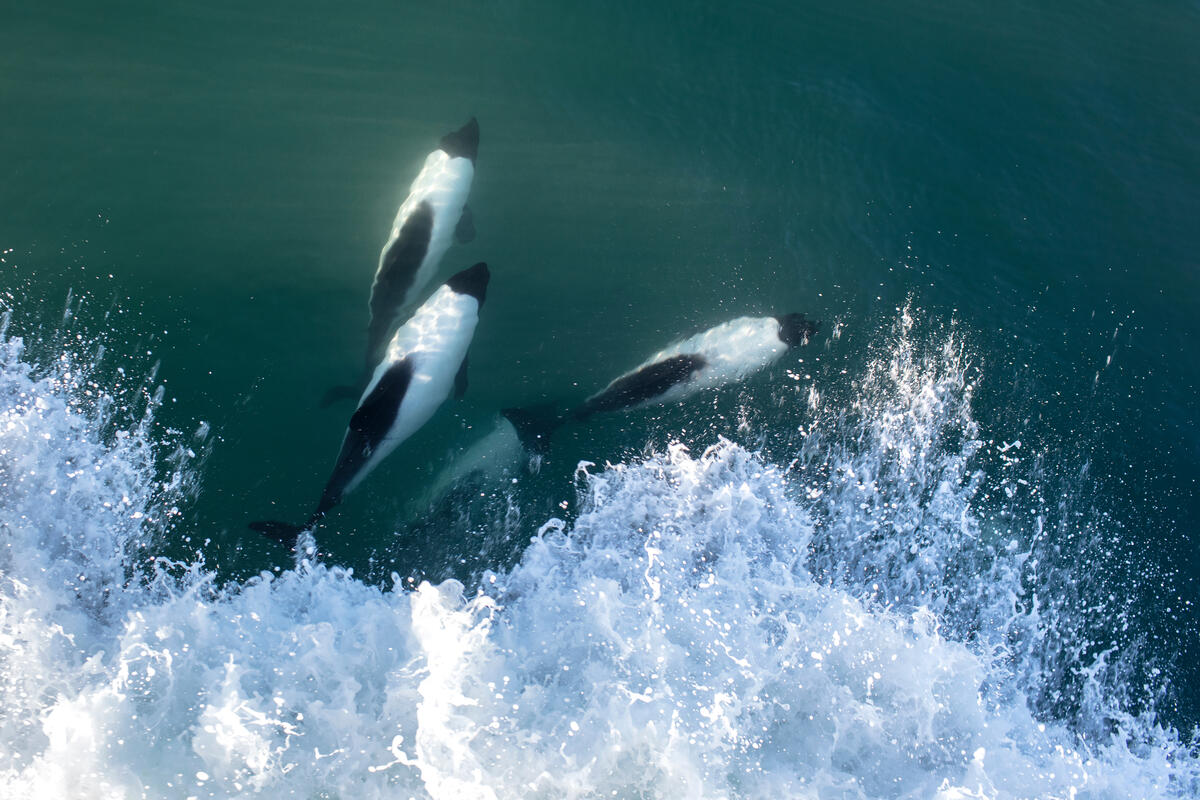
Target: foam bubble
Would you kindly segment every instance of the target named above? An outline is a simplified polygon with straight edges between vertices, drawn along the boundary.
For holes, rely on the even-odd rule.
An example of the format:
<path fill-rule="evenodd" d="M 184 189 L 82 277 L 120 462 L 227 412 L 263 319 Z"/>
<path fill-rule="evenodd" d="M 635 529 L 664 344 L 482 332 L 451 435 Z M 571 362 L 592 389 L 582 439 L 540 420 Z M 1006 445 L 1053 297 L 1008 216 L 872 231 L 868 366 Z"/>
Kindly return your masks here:
<path fill-rule="evenodd" d="M 513 569 L 484 574 L 477 588 L 452 581 L 406 589 L 365 585 L 349 571 L 302 558 L 293 569 L 223 588 L 201 564 L 163 564 L 146 557 L 185 502 L 194 467 L 175 442 L 155 440 L 152 401 L 138 414 L 122 416 L 70 357 L 39 373 L 24 361 L 18 339 L 0 347 L 0 521 L 5 537 L 0 585 L 0 794 L 7 796 L 118 797 L 345 796 L 364 797 L 1179 797 L 1196 793 L 1200 768 L 1176 735 L 1145 716 L 1123 715 L 1119 729 L 1095 739 L 1038 710 L 1029 693 L 1031 649 L 1002 651 L 1014 625 L 1035 639 L 1042 630 L 1020 603 L 1023 546 L 989 551 L 989 569 L 969 575 L 944 566 L 952 548 L 992 538 L 970 511 L 972 423 L 959 367 L 942 357 L 914 370 L 861 411 L 865 448 L 841 452 L 816 430 L 804 470 L 785 470 L 728 440 L 695 454 L 681 447 L 582 477 L 581 513 L 572 522 L 546 521 Z M 1088 684 L 1096 708 L 1117 718 L 1122 709 L 1098 670 Z M 876 501 L 838 478 L 850 472 L 874 486 Z M 934 534 L 914 540 L 909 519 Z M 912 480 L 925 488 L 911 497 L 899 488 Z"/>

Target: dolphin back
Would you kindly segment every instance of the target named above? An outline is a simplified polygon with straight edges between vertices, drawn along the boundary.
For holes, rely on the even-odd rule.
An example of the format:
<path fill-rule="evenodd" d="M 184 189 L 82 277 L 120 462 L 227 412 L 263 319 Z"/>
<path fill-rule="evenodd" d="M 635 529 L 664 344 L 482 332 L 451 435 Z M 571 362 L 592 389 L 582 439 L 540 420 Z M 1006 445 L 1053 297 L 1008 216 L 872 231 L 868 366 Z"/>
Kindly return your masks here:
<path fill-rule="evenodd" d="M 605 390 L 586 401 L 576 412 L 576 418 L 583 419 L 597 412 L 627 409 L 660 396 L 677 384 L 688 381 L 695 372 L 705 367 L 708 361 L 701 354 L 682 354 L 666 358 L 641 368 L 614 381 Z"/>
<path fill-rule="evenodd" d="M 411 301 L 409 295 L 415 285 L 419 271 L 427 256 L 434 228 L 434 213 L 431 204 L 423 200 L 403 223 L 398 234 L 381 253 L 380 262 L 370 295 L 370 322 L 368 328 L 368 342 L 364 367 L 371 371 L 380 360 L 400 312 Z"/>

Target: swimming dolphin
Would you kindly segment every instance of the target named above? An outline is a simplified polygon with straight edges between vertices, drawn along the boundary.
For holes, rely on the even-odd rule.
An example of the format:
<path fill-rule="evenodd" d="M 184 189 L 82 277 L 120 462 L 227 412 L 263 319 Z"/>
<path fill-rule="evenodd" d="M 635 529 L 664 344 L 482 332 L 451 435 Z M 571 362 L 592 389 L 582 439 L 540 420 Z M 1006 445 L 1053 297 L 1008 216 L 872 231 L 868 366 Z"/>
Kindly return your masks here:
<path fill-rule="evenodd" d="M 475 330 L 490 276 L 487 265 L 481 262 L 452 276 L 394 334 L 383 357 L 372 376 L 347 427 L 337 460 L 316 508 L 304 526 L 275 521 L 252 522 L 249 527 L 293 547 L 300 532 L 311 528 L 401 443 L 425 424 L 453 391 L 460 396 L 466 389 L 467 352 Z"/>
<path fill-rule="evenodd" d="M 419 502 L 420 506 L 431 506 L 449 494 L 453 488 L 474 479 L 487 484 L 499 484 L 503 478 L 515 475 L 522 471 L 522 465 L 533 461 L 522 445 L 515 428 L 509 420 L 501 416 L 487 433 L 456 454 L 429 483 L 426 491 Z"/>
<path fill-rule="evenodd" d="M 479 125 L 474 117 L 462 127 L 443 137 L 438 148 L 427 156 L 421 171 L 410 187 L 409 195 L 398 210 L 388 239 L 382 249 L 371 289 L 369 304 L 370 316 L 363 371 L 364 383 L 378 363 L 401 313 L 415 302 L 434 274 L 453 237 L 462 243 L 474 238 L 473 218 L 466 203 L 473 178 L 479 139 Z M 321 404 L 328 405 L 338 399 L 356 396 L 360 388 L 343 386 L 331 389 Z"/>
<path fill-rule="evenodd" d="M 655 354 L 634 369 L 618 377 L 567 415 L 548 413 L 543 409 L 511 408 L 502 412 L 513 424 L 525 445 L 531 452 L 544 453 L 553 430 L 569 419 L 583 420 L 598 412 L 620 411 L 681 401 L 697 393 L 739 381 L 771 364 L 791 347 L 806 343 L 820 325 L 797 312 L 776 317 L 740 317 L 673 344 Z"/>
<path fill-rule="evenodd" d="M 516 427 L 509 418 L 501 414 L 487 433 L 459 451 L 430 483 L 421 501 L 422 505 L 429 506 L 448 494 L 453 487 L 469 480 L 475 480 L 487 484 L 498 484 L 502 478 L 511 478 L 521 473 L 538 474 L 542 464 L 542 454 L 530 451 L 524 444 Z M 522 409 L 526 414 L 553 414 L 554 404 L 545 404 Z"/>

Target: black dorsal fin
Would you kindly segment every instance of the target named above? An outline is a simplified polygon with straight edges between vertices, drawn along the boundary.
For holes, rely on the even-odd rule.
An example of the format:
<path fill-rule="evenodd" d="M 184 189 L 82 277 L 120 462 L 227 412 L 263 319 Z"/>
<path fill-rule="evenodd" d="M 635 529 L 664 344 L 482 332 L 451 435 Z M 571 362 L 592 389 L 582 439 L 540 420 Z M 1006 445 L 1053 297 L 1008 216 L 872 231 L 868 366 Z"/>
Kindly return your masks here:
<path fill-rule="evenodd" d="M 594 412 L 627 409 L 662 395 L 675 385 L 689 380 L 694 373 L 707 365 L 706 359 L 701 354 L 682 354 L 666 358 L 644 367 L 611 383 L 604 391 L 585 402 L 575 413 L 582 420 Z"/>
<path fill-rule="evenodd" d="M 365 444 L 374 449 L 387 433 L 396 419 L 401 404 L 411 381 L 413 370 L 410 358 L 405 358 L 387 369 L 379 381 L 362 401 L 351 418 L 348 426 L 351 431 L 363 437 Z"/>
<path fill-rule="evenodd" d="M 476 233 L 472 211 L 470 205 L 464 205 L 460 218 L 455 228 L 454 237 L 456 242 L 463 244 L 469 243 L 474 240 Z"/>
<path fill-rule="evenodd" d="M 427 200 L 422 200 L 403 222 L 395 239 L 391 241 L 382 255 L 375 288 L 382 288 L 389 294 L 399 293 L 398 302 L 416 277 L 417 272 L 427 253 L 433 230 L 434 220 L 433 208 Z M 380 293 L 375 290 L 372 300 Z"/>
<path fill-rule="evenodd" d="M 806 343 L 816 334 L 819 329 L 820 322 L 807 319 L 803 313 L 789 313 L 776 318 L 780 326 L 778 334 L 780 340 L 790 347 Z"/>
<path fill-rule="evenodd" d="M 405 306 L 409 291 L 413 287 L 419 270 L 427 255 L 434 224 L 433 207 L 426 201 L 422 201 L 406 218 L 396 237 L 382 253 L 379 268 L 372 286 L 369 304 L 371 315 L 368 331 L 368 342 L 365 360 L 366 369 L 372 370 L 382 357 L 383 351 L 401 309 Z"/>

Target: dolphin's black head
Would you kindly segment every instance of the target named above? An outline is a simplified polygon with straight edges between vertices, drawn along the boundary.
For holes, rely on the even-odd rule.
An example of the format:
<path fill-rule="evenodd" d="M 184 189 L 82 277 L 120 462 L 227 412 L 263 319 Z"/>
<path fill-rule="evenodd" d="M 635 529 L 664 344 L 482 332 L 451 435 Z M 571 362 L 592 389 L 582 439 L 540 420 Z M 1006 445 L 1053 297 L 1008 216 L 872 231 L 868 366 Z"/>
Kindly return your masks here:
<path fill-rule="evenodd" d="M 474 163 L 477 156 L 479 139 L 479 125 L 473 116 L 463 127 L 442 137 L 439 147 L 451 157 L 464 157 L 469 159 Z"/>
<path fill-rule="evenodd" d="M 487 286 L 490 278 L 490 274 L 486 263 L 480 262 L 471 267 L 457 273 L 447 280 L 446 285 L 457 293 L 469 295 L 477 299 L 481 307 L 486 295 Z"/>
<path fill-rule="evenodd" d="M 789 313 L 776 318 L 780 326 L 778 334 L 780 340 L 790 347 L 806 343 L 808 339 L 815 335 L 819 327 L 820 322 L 807 320 L 803 313 Z"/>

